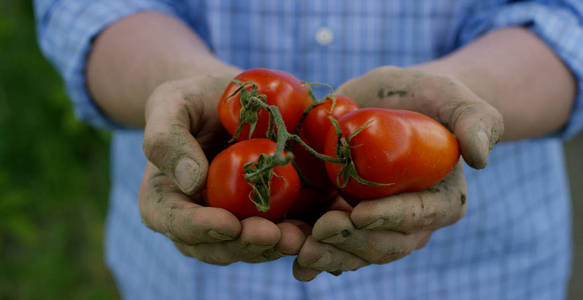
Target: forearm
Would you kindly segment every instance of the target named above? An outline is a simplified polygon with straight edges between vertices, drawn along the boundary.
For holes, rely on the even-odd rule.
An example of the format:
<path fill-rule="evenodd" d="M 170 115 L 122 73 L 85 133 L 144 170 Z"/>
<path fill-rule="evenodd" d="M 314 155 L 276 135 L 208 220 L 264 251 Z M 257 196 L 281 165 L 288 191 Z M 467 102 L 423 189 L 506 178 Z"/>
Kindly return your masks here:
<path fill-rule="evenodd" d="M 219 75 L 230 74 L 234 77 L 240 70 L 222 62 L 214 57 L 202 40 L 185 24 L 169 16 L 153 12 L 143 12 L 123 19 L 108 28 L 97 37 L 88 60 L 87 73 L 88 87 L 98 106 L 112 119 L 122 124 L 133 127 L 144 127 L 144 105 L 152 91 L 163 82 L 195 75 Z"/>
<path fill-rule="evenodd" d="M 555 131 L 563 126 L 568 119 L 576 92 L 576 84 L 573 76 L 565 65 L 544 43 L 526 29 L 520 28 L 509 28 L 490 33 L 446 57 L 427 64 L 415 66 L 420 69 L 452 76 L 466 84 L 472 91 L 498 109 L 504 118 L 504 140 L 513 140 L 544 135 Z"/>

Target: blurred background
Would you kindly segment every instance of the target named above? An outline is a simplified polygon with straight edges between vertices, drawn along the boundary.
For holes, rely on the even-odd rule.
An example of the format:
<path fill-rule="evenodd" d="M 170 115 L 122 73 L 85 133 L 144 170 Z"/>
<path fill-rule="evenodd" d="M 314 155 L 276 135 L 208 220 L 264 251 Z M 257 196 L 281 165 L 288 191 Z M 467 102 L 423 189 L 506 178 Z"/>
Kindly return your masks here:
<path fill-rule="evenodd" d="M 108 152 L 109 134 L 91 128 L 77 121 L 74 116 L 60 79 L 55 71 L 40 54 L 35 38 L 35 31 L 31 0 L 0 0 L 0 300 L 17 299 L 114 299 L 118 298 L 114 283 L 103 262 L 102 234 L 108 195 Z"/>
<path fill-rule="evenodd" d="M 0 300 L 19 299 L 119 299 L 114 282 L 103 261 L 103 222 L 106 214 L 108 193 L 108 154 L 109 134 L 80 123 L 74 117 L 60 79 L 55 71 L 40 54 L 36 41 L 31 1 L 0 0 Z M 566 144 L 567 164 L 570 175 L 574 209 L 575 260 L 569 299 L 583 299 L 583 285 L 572 284 L 583 281 L 583 258 L 576 255 L 577 250 L 583 249 L 583 166 L 583 133 Z"/>

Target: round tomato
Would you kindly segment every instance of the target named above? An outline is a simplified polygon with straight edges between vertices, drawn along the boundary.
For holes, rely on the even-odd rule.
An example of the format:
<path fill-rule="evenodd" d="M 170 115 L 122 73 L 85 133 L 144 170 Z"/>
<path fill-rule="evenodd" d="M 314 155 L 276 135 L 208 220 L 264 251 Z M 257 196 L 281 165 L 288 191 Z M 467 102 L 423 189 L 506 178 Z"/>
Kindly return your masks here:
<path fill-rule="evenodd" d="M 425 115 L 411 111 L 368 108 L 349 113 L 338 121 L 343 135 L 346 139 L 359 128 L 364 128 L 350 139 L 350 155 L 359 176 L 366 181 L 383 184 L 377 187 L 356 182 L 354 178 L 350 178 L 345 187 L 340 191 L 357 199 L 366 199 L 377 198 L 397 193 L 424 190 L 441 181 L 454 167 L 458 162 L 460 153 L 457 139 L 446 128 L 436 121 Z M 336 157 L 338 140 L 336 130 L 329 130 L 326 137 L 324 153 L 330 156 Z M 329 163 L 325 163 L 329 179 L 337 185 L 337 178 L 342 168 L 341 164 Z M 340 182 L 345 180 L 341 177 Z"/>
<path fill-rule="evenodd" d="M 343 116 L 351 112 L 359 109 L 359 106 L 351 99 L 342 95 L 335 95 L 336 100 L 332 108 L 333 99 L 329 96 L 311 110 L 306 117 L 302 125 L 302 128 L 305 132 L 307 143 L 317 151 L 323 153 L 325 140 L 323 137 L 333 126 L 329 118 L 330 116 L 337 120 Z"/>
<path fill-rule="evenodd" d="M 253 81 L 257 87 L 257 93 L 266 95 L 266 103 L 270 105 L 278 106 L 284 122 L 289 132 L 294 133 L 304 111 L 311 103 L 308 91 L 302 82 L 289 73 L 281 71 L 257 68 L 245 71 L 238 75 L 235 79 L 243 83 Z M 218 104 L 218 115 L 221 122 L 227 131 L 232 135 L 234 135 L 240 123 L 241 119 L 240 113 L 242 108 L 240 97 L 240 92 L 229 98 L 239 87 L 238 83 L 232 82 L 227 86 Z M 268 125 L 269 115 L 266 110 L 260 109 L 258 113 L 258 119 L 252 137 L 257 138 L 265 138 Z M 250 125 L 245 123 L 237 139 L 244 140 L 249 138 Z M 245 88 L 250 91 L 252 88 L 250 85 Z"/>
<path fill-rule="evenodd" d="M 334 198 L 334 189 L 327 177 L 326 170 L 323 161 L 314 156 L 298 143 L 295 143 L 292 150 L 296 165 L 311 186 L 303 186 L 298 197 L 294 202 L 288 213 L 288 217 L 306 220 L 314 219 L 329 206 Z M 304 127 L 300 132 L 300 136 L 304 141 Z"/>
<path fill-rule="evenodd" d="M 300 179 L 292 164 L 275 167 L 270 184 L 270 190 L 269 209 L 265 212 L 260 212 L 253 201 L 253 191 L 251 186 L 244 178 L 244 165 L 249 162 L 257 161 L 261 153 L 273 156 L 277 144 L 267 139 L 251 139 L 234 144 L 218 154 L 211 163 L 209 168 L 206 187 L 207 202 L 211 206 L 226 209 L 241 219 L 253 216 L 260 216 L 273 221 L 283 218 L 300 191 Z"/>

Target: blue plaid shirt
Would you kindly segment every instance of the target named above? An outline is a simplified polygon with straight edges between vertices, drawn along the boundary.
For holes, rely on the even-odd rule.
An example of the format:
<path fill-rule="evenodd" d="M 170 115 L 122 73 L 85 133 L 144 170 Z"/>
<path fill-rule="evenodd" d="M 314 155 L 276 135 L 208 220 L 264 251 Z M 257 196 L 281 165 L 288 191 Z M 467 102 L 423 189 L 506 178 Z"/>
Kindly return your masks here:
<path fill-rule="evenodd" d="M 343 0 L 304 0 L 300 1 L 236 0 L 35 0 L 39 41 L 43 51 L 61 72 L 78 116 L 98 126 L 115 129 L 112 147 L 112 186 L 106 233 L 106 260 L 116 279 L 122 295 L 128 299 L 490 299 L 564 299 L 570 271 L 571 254 L 570 231 L 570 202 L 560 139 L 575 134 L 583 125 L 583 99 L 579 92 L 569 123 L 560 132 L 544 138 L 501 144 L 494 148 L 488 167 L 480 172 L 465 168 L 468 185 L 468 212 L 459 223 L 436 232 L 426 247 L 397 262 L 368 267 L 336 277 L 324 273 L 310 283 L 297 282 L 292 275 L 292 257 L 261 264 L 237 263 L 227 267 L 208 265 L 183 256 L 167 238 L 148 229 L 141 223 L 137 205 L 137 197 L 145 160 L 141 148 L 142 132 L 118 128 L 98 110 L 86 91 L 84 68 L 92 38 L 112 22 L 141 10 L 155 10 L 176 16 L 194 28 L 211 47 L 218 57 L 242 68 L 265 67 L 286 70 L 307 81 L 328 82 L 335 86 L 381 65 L 407 66 L 432 60 L 447 54 L 487 32 L 501 27 L 517 25 L 527 27 L 551 47 L 576 76 L 580 91 L 583 83 L 583 2 L 578 0 L 548 1 L 456 0 L 375 0 L 365 1 Z"/>

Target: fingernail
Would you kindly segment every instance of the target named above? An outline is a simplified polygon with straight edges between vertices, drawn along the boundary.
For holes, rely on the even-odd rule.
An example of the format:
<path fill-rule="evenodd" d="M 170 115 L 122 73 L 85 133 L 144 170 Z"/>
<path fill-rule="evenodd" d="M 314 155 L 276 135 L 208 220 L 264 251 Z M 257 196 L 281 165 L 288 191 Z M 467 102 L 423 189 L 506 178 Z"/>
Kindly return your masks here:
<path fill-rule="evenodd" d="M 310 267 L 323 269 L 324 268 L 332 262 L 332 257 L 330 253 L 329 252 L 325 252 L 317 261 L 310 265 L 312 266 Z"/>
<path fill-rule="evenodd" d="M 369 230 L 375 229 L 384 225 L 385 222 L 384 219 L 379 219 L 365 226 L 364 229 Z"/>
<path fill-rule="evenodd" d="M 487 163 L 489 151 L 491 150 L 491 146 L 490 141 L 488 135 L 485 131 L 482 130 L 477 133 L 477 138 L 480 146 L 479 146 L 481 151 L 479 159 L 480 159 L 480 163 L 479 161 L 481 167 L 485 167 Z"/>
<path fill-rule="evenodd" d="M 233 237 L 228 236 L 217 232 L 213 230 L 209 230 L 208 233 L 209 236 L 213 238 L 218 240 L 222 240 L 226 241 L 229 240 L 233 240 Z"/>
<path fill-rule="evenodd" d="M 490 141 L 488 135 L 485 131 L 482 130 L 478 132 L 477 136 L 481 145 L 486 145 L 486 147 L 489 151 L 490 145 Z"/>
<path fill-rule="evenodd" d="M 182 191 L 189 192 L 194 188 L 196 174 L 199 167 L 197 163 L 193 160 L 189 158 L 182 158 L 177 165 L 175 171 L 175 177 L 178 184 Z"/>

